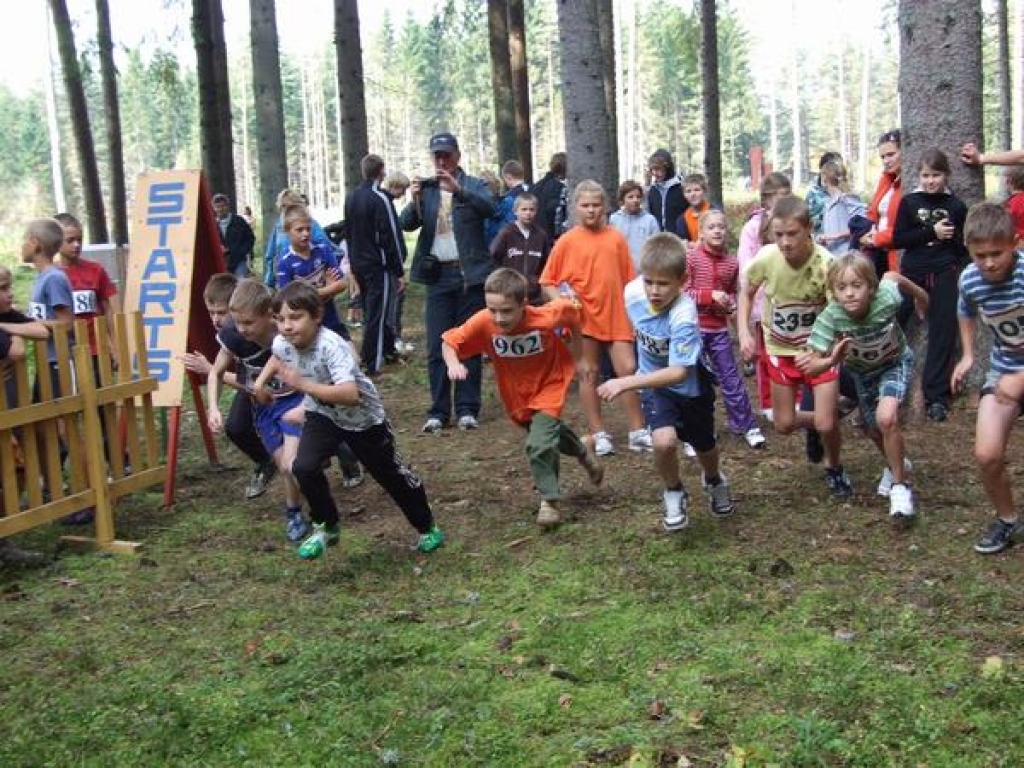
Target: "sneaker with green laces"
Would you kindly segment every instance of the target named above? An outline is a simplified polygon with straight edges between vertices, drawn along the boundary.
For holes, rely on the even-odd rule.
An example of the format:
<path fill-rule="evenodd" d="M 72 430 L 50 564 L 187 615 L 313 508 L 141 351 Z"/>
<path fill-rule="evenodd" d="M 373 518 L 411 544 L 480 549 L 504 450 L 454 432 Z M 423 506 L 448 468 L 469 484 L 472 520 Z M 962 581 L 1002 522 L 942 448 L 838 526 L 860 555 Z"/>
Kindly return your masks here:
<path fill-rule="evenodd" d="M 316 559 L 324 553 L 327 547 L 335 546 L 340 541 L 340 530 L 337 525 L 331 526 L 322 523 L 313 525 L 313 533 L 303 542 L 298 551 L 299 556 L 304 559 Z"/>
<path fill-rule="evenodd" d="M 440 528 L 435 523 L 428 532 L 420 535 L 416 548 L 420 553 L 431 553 L 441 547 L 444 542 L 444 536 Z"/>

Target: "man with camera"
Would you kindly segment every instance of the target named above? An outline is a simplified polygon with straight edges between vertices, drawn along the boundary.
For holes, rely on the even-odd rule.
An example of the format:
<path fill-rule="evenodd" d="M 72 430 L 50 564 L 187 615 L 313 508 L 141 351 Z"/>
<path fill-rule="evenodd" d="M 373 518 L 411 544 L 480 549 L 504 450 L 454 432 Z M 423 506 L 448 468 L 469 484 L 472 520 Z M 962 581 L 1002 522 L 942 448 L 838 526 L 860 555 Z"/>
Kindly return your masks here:
<path fill-rule="evenodd" d="M 450 132 L 435 134 L 429 141 L 435 175 L 413 179 L 410 188 L 412 199 L 400 215 L 401 227 L 407 231 L 419 230 L 409 279 L 426 285 L 425 322 L 428 350 L 428 370 L 431 392 L 431 406 L 422 431 L 435 434 L 450 422 L 452 412 L 452 386 L 441 352 L 441 334 L 461 324 L 485 306 L 483 285 L 492 267 L 484 236 L 485 221 L 494 214 L 494 200 L 484 180 L 469 175 L 459 166 L 460 154 L 458 142 Z M 455 382 L 454 408 L 459 429 L 476 429 L 481 401 L 481 365 L 479 357 L 467 362 L 469 374 L 465 381 Z"/>

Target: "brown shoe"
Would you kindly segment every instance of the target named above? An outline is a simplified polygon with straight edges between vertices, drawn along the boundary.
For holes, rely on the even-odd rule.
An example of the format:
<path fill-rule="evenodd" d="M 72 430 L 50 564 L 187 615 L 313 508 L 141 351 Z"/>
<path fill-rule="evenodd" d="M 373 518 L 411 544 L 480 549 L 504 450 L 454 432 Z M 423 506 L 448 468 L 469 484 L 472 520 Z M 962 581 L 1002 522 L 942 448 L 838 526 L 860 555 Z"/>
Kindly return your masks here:
<path fill-rule="evenodd" d="M 561 520 L 559 511 L 557 507 L 557 502 L 545 500 L 542 500 L 536 519 L 537 524 L 544 528 L 558 525 Z"/>
<path fill-rule="evenodd" d="M 578 461 L 585 470 L 591 482 L 596 486 L 601 485 L 604 477 L 605 471 L 604 467 L 598 462 L 596 457 L 592 450 L 588 447 L 586 452 L 583 456 L 578 457 Z"/>

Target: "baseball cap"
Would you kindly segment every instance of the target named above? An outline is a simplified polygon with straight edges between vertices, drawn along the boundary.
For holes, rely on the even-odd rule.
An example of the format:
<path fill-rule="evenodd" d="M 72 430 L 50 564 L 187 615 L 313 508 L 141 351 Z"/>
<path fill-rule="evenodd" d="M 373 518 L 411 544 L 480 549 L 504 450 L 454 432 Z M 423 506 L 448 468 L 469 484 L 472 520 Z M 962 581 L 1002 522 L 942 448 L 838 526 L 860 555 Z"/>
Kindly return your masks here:
<path fill-rule="evenodd" d="M 459 152 L 459 147 L 456 137 L 450 133 L 445 132 L 434 135 L 430 140 L 429 147 L 431 153 L 440 152 Z"/>

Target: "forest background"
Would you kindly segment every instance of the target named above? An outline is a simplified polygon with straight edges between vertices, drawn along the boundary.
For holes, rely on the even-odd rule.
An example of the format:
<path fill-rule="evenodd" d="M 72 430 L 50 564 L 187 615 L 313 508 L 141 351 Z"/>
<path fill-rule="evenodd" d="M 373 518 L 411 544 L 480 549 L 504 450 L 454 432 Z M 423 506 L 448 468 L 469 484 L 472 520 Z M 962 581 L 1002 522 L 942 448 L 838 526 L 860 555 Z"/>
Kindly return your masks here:
<path fill-rule="evenodd" d="M 792 174 L 798 189 L 812 177 L 821 151 L 837 148 L 848 159 L 855 190 L 868 192 L 879 170 L 873 147 L 878 135 L 900 123 L 897 87 L 899 46 L 895 0 L 763 3 L 756 0 L 719 1 L 718 23 L 723 182 L 727 197 L 749 196 L 749 149 L 763 146 L 765 161 Z M 473 173 L 501 164 L 496 145 L 485 0 L 438 0 L 430 4 L 391 0 L 385 3 L 360 3 L 369 146 L 393 167 L 413 174 L 427 168 L 426 137 L 440 129 L 453 130 L 463 144 L 463 165 Z M 41 0 L 18 14 L 0 59 L 0 190 L 6 202 L 0 214 L 0 260 L 15 257 L 21 222 L 63 208 L 84 214 L 81 176 L 70 129 L 74 118 L 63 90 L 51 24 Z M 619 177 L 643 179 L 645 158 L 659 146 L 672 151 L 682 172 L 703 170 L 699 8 L 687 0 L 615 0 Z M 129 210 L 136 175 L 147 170 L 201 167 L 199 103 L 195 50 L 189 28 L 191 4 L 182 0 L 109 0 L 117 71 Z M 344 188 L 331 2 L 277 3 L 289 185 L 306 192 L 316 213 L 327 222 L 339 218 Z M 565 148 L 555 0 L 537 0 L 525 3 L 534 171 L 540 177 L 552 152 Z M 224 0 L 230 84 L 237 203 L 259 209 L 248 2 Z M 70 10 L 102 180 L 109 176 L 93 1 L 69 0 Z M 985 104 L 996 102 L 996 2 L 986 2 L 984 26 Z M 1020 132 L 1021 10 L 1024 3 L 1010 1 L 1014 124 Z M 986 110 L 985 136 L 998 136 L 996 110 Z"/>

